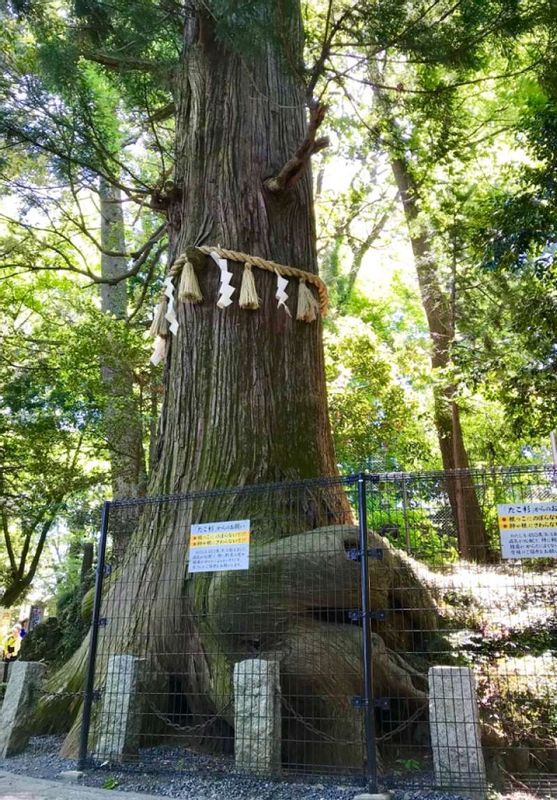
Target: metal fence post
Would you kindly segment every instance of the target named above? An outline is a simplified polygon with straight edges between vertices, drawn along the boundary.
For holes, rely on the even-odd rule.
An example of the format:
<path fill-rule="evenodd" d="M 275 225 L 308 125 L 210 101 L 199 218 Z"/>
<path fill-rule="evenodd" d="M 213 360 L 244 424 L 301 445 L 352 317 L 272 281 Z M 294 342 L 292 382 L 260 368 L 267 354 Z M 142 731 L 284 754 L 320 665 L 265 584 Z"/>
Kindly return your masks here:
<path fill-rule="evenodd" d="M 410 531 L 408 519 L 408 496 L 406 478 L 406 476 L 403 472 L 402 477 L 402 489 L 403 507 L 404 525 L 405 529 L 406 551 L 409 554 L 411 550 Z"/>
<path fill-rule="evenodd" d="M 101 523 L 96 573 L 93 612 L 84 694 L 82 717 L 80 732 L 80 741 L 78 763 L 78 769 L 83 770 L 86 765 L 91 714 L 94 692 L 94 684 L 100 614 L 101 614 L 103 579 L 104 581 L 106 547 L 107 543 L 110 502 L 106 501 L 103 505 Z"/>
<path fill-rule="evenodd" d="M 375 710 L 373 690 L 372 643 L 369 598 L 368 534 L 367 521 L 366 488 L 366 476 L 363 472 L 358 475 L 359 542 L 360 560 L 362 631 L 362 648 L 364 680 L 364 722 L 367 762 L 366 768 L 367 788 L 371 794 L 377 793 L 377 766 L 375 720 Z"/>

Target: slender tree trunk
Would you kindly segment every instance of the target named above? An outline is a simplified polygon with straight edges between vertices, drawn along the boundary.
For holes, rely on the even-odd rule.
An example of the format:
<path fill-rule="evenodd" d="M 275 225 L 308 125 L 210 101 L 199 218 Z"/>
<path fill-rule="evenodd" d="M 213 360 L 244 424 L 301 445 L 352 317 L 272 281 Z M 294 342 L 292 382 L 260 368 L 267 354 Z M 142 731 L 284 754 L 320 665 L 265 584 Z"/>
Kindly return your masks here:
<path fill-rule="evenodd" d="M 378 86 L 381 82 L 381 74 L 373 57 L 369 67 L 371 78 L 375 85 L 374 94 L 389 141 L 388 146 L 392 170 L 402 203 L 415 263 L 420 291 L 431 340 L 431 361 L 433 370 L 442 375 L 451 365 L 451 348 L 454 337 L 454 316 L 450 298 L 440 285 L 434 249 L 424 216 L 419 207 L 420 194 L 404 152 L 406 146 L 397 120 L 388 98 Z M 447 475 L 447 491 L 458 536 L 459 552 L 465 558 L 484 562 L 488 556 L 488 539 L 482 512 L 472 479 L 461 472 L 470 467 L 462 431 L 459 408 L 456 399 L 456 387 L 449 382 L 434 382 L 434 420 L 444 469 L 457 474 Z"/>
<path fill-rule="evenodd" d="M 112 492 L 113 498 L 136 497 L 144 494 L 146 482 L 145 457 L 143 446 L 143 430 L 138 402 L 134 394 L 134 384 L 132 371 L 122 356 L 120 348 L 116 346 L 109 352 L 105 351 L 101 371 L 107 398 L 104 414 L 104 428 L 110 456 Z M 127 261 L 124 256 L 110 254 L 125 253 L 125 234 L 123 212 L 120 191 L 101 178 L 99 185 L 101 220 L 101 274 L 104 279 L 120 278 L 127 271 Z M 114 284 L 101 283 L 101 307 L 104 313 L 117 320 L 125 321 L 127 312 L 127 284 L 124 279 Z M 131 513 L 114 538 L 115 560 L 120 561 L 137 521 Z"/>
<path fill-rule="evenodd" d="M 447 489 L 458 535 L 460 553 L 465 558 L 478 561 L 486 561 L 488 554 L 487 535 L 484 520 L 472 479 L 459 471 L 466 470 L 470 467 L 460 420 L 460 411 L 456 399 L 456 386 L 437 382 L 434 386 L 434 415 L 444 470 L 458 472 L 447 478 Z M 454 332 L 449 299 L 439 284 L 433 247 L 419 214 L 418 203 L 419 193 L 406 162 L 400 157 L 392 156 L 391 165 L 403 206 L 416 267 L 419 286 L 431 338 L 431 361 L 433 370 L 442 375 L 451 365 L 451 348 Z"/>

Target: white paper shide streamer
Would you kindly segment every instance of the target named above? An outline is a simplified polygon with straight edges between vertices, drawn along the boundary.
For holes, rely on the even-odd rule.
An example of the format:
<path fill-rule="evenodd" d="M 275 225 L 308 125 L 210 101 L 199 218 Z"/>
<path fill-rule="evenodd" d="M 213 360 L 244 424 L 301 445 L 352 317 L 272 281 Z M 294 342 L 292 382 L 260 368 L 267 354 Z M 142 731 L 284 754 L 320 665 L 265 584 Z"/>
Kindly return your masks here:
<path fill-rule="evenodd" d="M 174 285 L 171 277 L 167 277 L 164 282 L 164 297 L 157 307 L 154 320 L 151 329 L 151 334 L 156 334 L 154 344 L 154 348 L 150 360 L 153 365 L 157 365 L 166 359 L 167 343 L 166 334 L 169 332 L 176 336 L 179 325 L 176 313 L 174 293 Z"/>
<path fill-rule="evenodd" d="M 224 258 L 220 258 L 216 252 L 212 252 L 211 256 L 219 268 L 221 273 L 221 280 L 219 288 L 219 298 L 217 302 L 217 307 L 221 308 L 226 308 L 232 304 L 232 295 L 235 291 L 235 288 L 230 285 L 232 273 L 228 268 L 228 261 Z"/>
<path fill-rule="evenodd" d="M 261 300 L 258 295 L 253 272 L 253 267 L 270 272 L 275 272 L 277 281 L 275 297 L 277 302 L 277 309 L 282 309 L 292 319 L 292 314 L 287 304 L 290 298 L 287 290 L 290 282 L 286 275 L 299 282 L 297 297 L 296 320 L 308 323 L 314 322 L 327 311 L 327 295 L 326 288 L 322 281 L 314 275 L 292 266 L 281 265 L 269 260 L 214 245 L 208 245 L 188 249 L 210 257 L 219 269 L 220 277 L 217 304 L 218 308 L 225 309 L 234 303 L 232 297 L 237 289 L 231 285 L 233 273 L 229 268 L 229 262 L 244 265 L 238 300 L 239 308 L 254 311 L 260 308 Z M 167 360 L 170 335 L 177 336 L 180 325 L 177 314 L 177 303 L 203 303 L 203 298 L 192 261 L 185 252 L 176 259 L 164 281 L 164 291 L 155 309 L 149 333 L 154 339 L 154 346 L 150 361 L 154 366 Z M 199 268 L 203 265 L 197 259 L 194 265 Z M 176 289 L 173 281 L 179 277 Z M 311 289 L 317 288 L 318 297 Z"/>
<path fill-rule="evenodd" d="M 154 343 L 154 349 L 150 359 L 150 362 L 155 366 L 166 359 L 166 338 L 161 336 L 157 336 Z"/>
<path fill-rule="evenodd" d="M 277 290 L 275 296 L 277 300 L 277 308 L 283 307 L 287 314 L 291 317 L 291 313 L 289 309 L 286 304 L 286 302 L 288 299 L 288 295 L 286 291 L 286 287 L 288 286 L 288 280 L 281 275 L 277 271 Z"/>
<path fill-rule="evenodd" d="M 176 337 L 179 325 L 176 315 L 174 293 L 174 285 L 171 277 L 167 277 L 164 282 L 165 288 L 164 293 L 168 300 L 168 305 L 165 317 L 169 324 L 169 331 Z"/>

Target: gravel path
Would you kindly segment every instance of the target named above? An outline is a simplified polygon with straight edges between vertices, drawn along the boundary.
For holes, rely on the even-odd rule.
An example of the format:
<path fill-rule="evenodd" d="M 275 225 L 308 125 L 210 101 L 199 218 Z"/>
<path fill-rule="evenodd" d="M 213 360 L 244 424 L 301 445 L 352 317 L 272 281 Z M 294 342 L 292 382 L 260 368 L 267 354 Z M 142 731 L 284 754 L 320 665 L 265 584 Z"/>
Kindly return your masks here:
<path fill-rule="evenodd" d="M 323 778 L 316 782 L 296 780 L 271 780 L 234 772 L 233 762 L 228 759 L 187 752 L 182 748 L 154 748 L 148 751 L 152 769 L 148 769 L 145 764 L 131 764 L 124 767 L 105 765 L 97 769 L 87 771 L 84 781 L 85 785 L 134 792 L 146 792 L 166 797 L 187 798 L 191 800 L 350 800 L 363 790 L 363 783 L 355 779 Z M 8 759 L 0 759 L 0 769 L 37 778 L 56 779 L 62 771 L 76 769 L 76 762 L 59 756 L 60 738 L 52 736 L 32 738 L 26 752 Z M 461 796 L 422 789 L 395 789 L 394 800 L 462 800 Z"/>

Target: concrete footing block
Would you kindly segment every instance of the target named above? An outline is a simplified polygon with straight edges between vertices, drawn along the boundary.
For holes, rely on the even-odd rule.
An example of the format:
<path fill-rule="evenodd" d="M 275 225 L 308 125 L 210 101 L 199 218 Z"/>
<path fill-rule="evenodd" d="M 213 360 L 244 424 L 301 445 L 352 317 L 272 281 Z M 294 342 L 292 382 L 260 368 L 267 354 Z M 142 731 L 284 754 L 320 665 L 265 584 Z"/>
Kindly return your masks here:
<path fill-rule="evenodd" d="M 83 779 L 85 774 L 83 771 L 75 770 L 69 770 L 65 771 L 62 771 L 59 775 L 62 780 L 69 783 L 80 783 Z"/>
<path fill-rule="evenodd" d="M 0 712 L 0 757 L 7 757 L 23 751 L 33 731 L 34 717 L 46 668 L 44 664 L 37 662 L 16 661 L 11 664 L 9 680 L 6 687 L 4 700 Z"/>
<path fill-rule="evenodd" d="M 121 762 L 137 754 L 139 744 L 140 722 L 138 691 L 140 659 L 130 655 L 112 655 L 108 660 L 105 687 L 103 694 L 98 726 L 100 734 L 95 750 L 95 759 Z"/>
<path fill-rule="evenodd" d="M 484 800 L 487 788 L 485 765 L 481 744 L 481 735 L 474 677 L 470 669 L 463 667 L 436 666 L 429 669 L 429 702 L 431 738 L 436 784 L 441 788 L 457 792 L 473 800 Z"/>
<path fill-rule="evenodd" d="M 259 659 L 249 659 L 234 665 L 235 730 L 235 763 L 240 769 L 264 773 L 276 772 L 280 768 L 281 758 L 281 703 L 279 662 Z"/>
<path fill-rule="evenodd" d="M 379 792 L 377 793 L 362 793 L 355 796 L 353 800 L 392 800 L 393 795 L 389 792 Z"/>

